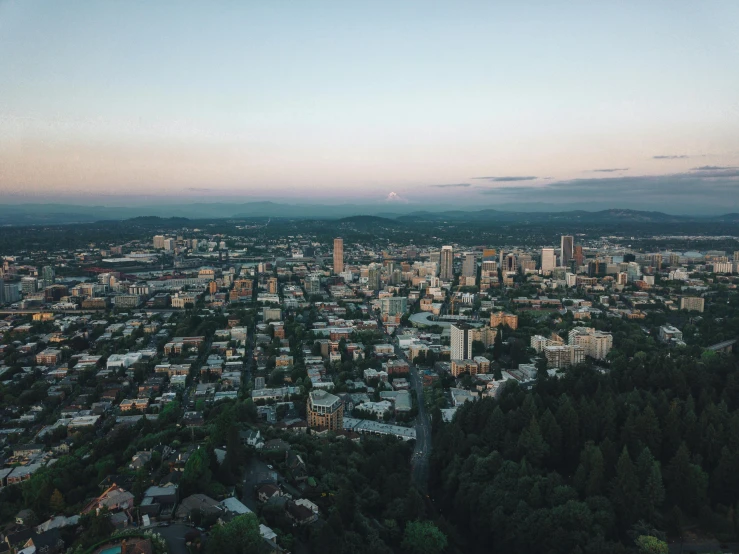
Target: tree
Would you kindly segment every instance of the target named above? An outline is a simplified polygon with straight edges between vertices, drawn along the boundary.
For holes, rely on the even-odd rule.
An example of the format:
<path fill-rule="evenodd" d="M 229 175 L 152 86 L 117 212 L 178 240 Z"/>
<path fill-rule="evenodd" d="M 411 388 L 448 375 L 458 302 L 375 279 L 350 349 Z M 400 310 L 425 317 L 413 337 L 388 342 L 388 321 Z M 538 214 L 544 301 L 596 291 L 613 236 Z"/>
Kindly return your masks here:
<path fill-rule="evenodd" d="M 403 539 L 401 545 L 405 552 L 412 554 L 439 554 L 444 551 L 447 545 L 447 536 L 441 531 L 430 521 L 410 521 L 406 526 Z"/>
<path fill-rule="evenodd" d="M 616 468 L 616 475 L 612 485 L 611 499 L 617 514 L 621 520 L 622 527 L 626 528 L 636 518 L 639 501 L 639 481 L 633 464 L 626 447 L 624 446 Z"/>
<path fill-rule="evenodd" d="M 207 545 L 207 554 L 219 554 L 223 552 L 228 552 L 236 554 L 255 554 L 267 552 L 267 546 L 261 537 L 259 523 L 255 514 L 251 513 L 238 516 L 223 526 L 215 526 Z"/>
<path fill-rule="evenodd" d="M 499 360 L 501 356 L 503 343 L 502 340 L 502 333 L 501 329 L 498 329 L 495 336 L 494 343 L 493 356 L 494 360 Z"/>
<path fill-rule="evenodd" d="M 64 512 L 65 506 L 65 501 L 63 496 L 59 489 L 55 489 L 50 498 L 49 505 L 52 510 L 55 514 L 60 514 Z"/>
<path fill-rule="evenodd" d="M 642 535 L 637 538 L 635 542 L 639 550 L 639 554 L 668 554 L 668 547 L 667 543 L 655 537 L 646 535 Z"/>

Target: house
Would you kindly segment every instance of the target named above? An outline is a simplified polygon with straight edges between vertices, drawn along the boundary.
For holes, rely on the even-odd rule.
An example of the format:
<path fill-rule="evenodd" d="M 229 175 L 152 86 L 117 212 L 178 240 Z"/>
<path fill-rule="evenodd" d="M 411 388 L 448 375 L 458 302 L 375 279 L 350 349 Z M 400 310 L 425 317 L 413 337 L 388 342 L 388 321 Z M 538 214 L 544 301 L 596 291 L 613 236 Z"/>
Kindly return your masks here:
<path fill-rule="evenodd" d="M 269 501 L 273 497 L 283 496 L 283 493 L 280 488 L 275 485 L 269 483 L 260 486 L 256 491 L 258 500 L 261 502 L 265 502 Z"/>
<path fill-rule="evenodd" d="M 306 466 L 300 455 L 296 454 L 291 451 L 287 455 L 286 460 L 286 464 L 292 476 L 295 481 L 303 481 L 309 478 Z"/>
<path fill-rule="evenodd" d="M 263 447 L 263 451 L 267 453 L 287 453 L 290 449 L 290 445 L 285 441 L 281 439 L 273 439 L 266 442 Z"/>
<path fill-rule="evenodd" d="M 25 525 L 27 526 L 35 523 L 36 519 L 35 513 L 30 509 L 21 509 L 16 515 L 16 524 L 21 525 Z"/>
<path fill-rule="evenodd" d="M 259 449 L 258 445 L 263 444 L 262 438 L 261 434 L 259 430 L 254 430 L 250 429 L 242 433 L 242 439 L 245 444 Z"/>
<path fill-rule="evenodd" d="M 225 510 L 229 514 L 233 516 L 243 515 L 245 514 L 252 513 L 252 511 L 235 497 L 229 497 L 221 501 L 221 505 Z"/>
<path fill-rule="evenodd" d="M 61 536 L 59 529 L 53 529 L 42 533 L 34 533 L 24 545 L 22 552 L 34 552 L 37 554 L 55 554 L 63 551 L 65 544 Z"/>
<path fill-rule="evenodd" d="M 111 512 L 121 510 L 126 510 L 133 507 L 134 503 L 134 495 L 114 483 L 97 498 L 92 501 L 81 512 L 86 514 L 99 509 L 106 509 Z"/>
<path fill-rule="evenodd" d="M 182 500 L 175 513 L 175 517 L 179 520 L 190 520 L 194 511 L 198 510 L 203 517 L 216 516 L 225 512 L 225 508 L 217 501 L 203 494 L 193 494 Z"/>
<path fill-rule="evenodd" d="M 295 502 L 288 502 L 286 506 L 286 511 L 289 517 L 298 525 L 304 525 L 315 522 L 318 518 L 318 514 L 313 512 L 312 510 L 304 505 L 299 504 Z"/>
<path fill-rule="evenodd" d="M 170 519 L 178 499 L 178 487 L 175 483 L 167 486 L 150 486 L 144 493 L 144 497 L 141 502 L 140 507 L 140 513 L 152 516 L 156 516 L 160 519 Z"/>
<path fill-rule="evenodd" d="M 150 462 L 152 458 L 152 452 L 148 451 L 141 451 L 134 454 L 128 468 L 136 470 L 140 469 Z"/>

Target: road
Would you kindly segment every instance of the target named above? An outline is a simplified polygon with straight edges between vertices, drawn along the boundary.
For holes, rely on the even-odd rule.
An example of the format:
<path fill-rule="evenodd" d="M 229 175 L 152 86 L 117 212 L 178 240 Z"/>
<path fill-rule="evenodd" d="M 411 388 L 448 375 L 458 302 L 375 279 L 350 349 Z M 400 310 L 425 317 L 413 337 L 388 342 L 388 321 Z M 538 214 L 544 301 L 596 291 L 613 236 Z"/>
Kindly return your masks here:
<path fill-rule="evenodd" d="M 187 532 L 192 530 L 192 527 L 178 523 L 174 523 L 166 527 L 152 527 L 153 531 L 161 535 L 166 541 L 169 554 L 189 554 L 188 550 L 185 543 L 184 537 Z"/>
<path fill-rule="evenodd" d="M 432 444 L 431 433 L 431 426 L 424 400 L 422 378 L 419 374 L 418 368 L 411 363 L 397 344 L 395 344 L 395 351 L 398 358 L 408 362 L 410 369 L 410 385 L 416 394 L 418 409 L 415 428 L 416 432 L 416 440 L 411 462 L 412 479 L 422 493 L 427 494 L 429 474 L 429 464 Z"/>

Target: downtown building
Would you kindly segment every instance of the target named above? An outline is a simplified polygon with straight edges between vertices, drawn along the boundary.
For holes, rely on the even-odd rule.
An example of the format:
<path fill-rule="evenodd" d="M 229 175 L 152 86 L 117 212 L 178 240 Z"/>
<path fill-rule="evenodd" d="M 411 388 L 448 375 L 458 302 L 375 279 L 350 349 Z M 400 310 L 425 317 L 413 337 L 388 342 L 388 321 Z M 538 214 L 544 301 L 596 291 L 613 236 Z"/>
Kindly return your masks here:
<path fill-rule="evenodd" d="M 334 238 L 333 259 L 333 271 L 336 276 L 344 272 L 344 267 L 343 240 L 342 238 Z"/>
<path fill-rule="evenodd" d="M 452 246 L 443 246 L 440 253 L 440 272 L 439 276 L 442 281 L 452 281 L 454 277 L 453 270 L 453 250 Z"/>

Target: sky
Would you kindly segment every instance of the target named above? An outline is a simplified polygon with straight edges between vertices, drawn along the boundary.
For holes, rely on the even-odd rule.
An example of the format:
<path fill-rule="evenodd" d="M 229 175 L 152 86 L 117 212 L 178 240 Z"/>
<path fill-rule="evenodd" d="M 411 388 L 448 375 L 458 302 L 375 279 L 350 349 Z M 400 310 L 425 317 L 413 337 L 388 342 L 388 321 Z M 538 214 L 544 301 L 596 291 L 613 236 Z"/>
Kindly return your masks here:
<path fill-rule="evenodd" d="M 477 2 L 391 1 L 163 1 L 151 2 L 0 0 L 0 202 L 58 202 L 124 205 L 179 201 L 266 200 L 318 203 L 355 202 L 490 208 L 539 204 L 656 209 L 678 213 L 739 211 L 739 3 L 735 0 Z"/>

